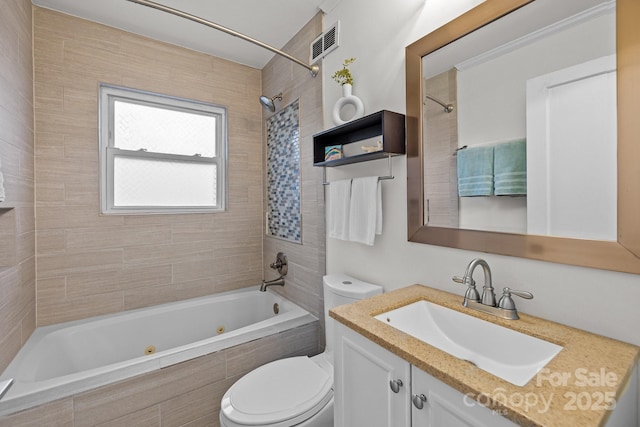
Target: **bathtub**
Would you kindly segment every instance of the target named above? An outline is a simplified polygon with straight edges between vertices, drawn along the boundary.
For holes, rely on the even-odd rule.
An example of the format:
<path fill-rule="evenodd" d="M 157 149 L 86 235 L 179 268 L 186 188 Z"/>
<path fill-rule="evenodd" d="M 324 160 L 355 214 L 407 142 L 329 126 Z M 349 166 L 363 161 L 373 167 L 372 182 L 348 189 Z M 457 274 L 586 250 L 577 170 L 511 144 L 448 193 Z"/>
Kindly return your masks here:
<path fill-rule="evenodd" d="M 11 378 L 14 382 L 0 401 L 0 416 L 5 415 L 111 383 L 153 371 L 191 359 L 317 321 L 316 317 L 300 307 L 271 291 L 259 292 L 257 286 L 189 300 L 37 328 L 1 376 L 0 383 Z"/>

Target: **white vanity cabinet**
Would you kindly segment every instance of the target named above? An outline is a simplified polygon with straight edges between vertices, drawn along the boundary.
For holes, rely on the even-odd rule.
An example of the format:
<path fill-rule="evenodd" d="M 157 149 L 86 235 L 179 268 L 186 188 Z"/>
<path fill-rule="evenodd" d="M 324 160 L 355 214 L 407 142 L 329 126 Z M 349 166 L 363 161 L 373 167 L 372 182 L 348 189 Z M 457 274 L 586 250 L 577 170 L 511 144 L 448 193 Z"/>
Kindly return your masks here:
<path fill-rule="evenodd" d="M 334 368 L 334 427 L 407 427 L 411 425 L 410 414 L 410 379 L 411 372 L 409 363 L 336 321 Z"/>
<path fill-rule="evenodd" d="M 412 404 L 412 427 L 438 426 L 457 427 L 513 427 L 517 425 L 498 413 L 480 405 L 479 403 L 421 370 L 412 366 L 411 386 L 412 390 L 412 400 L 420 406 L 420 402 L 423 402 L 422 409 L 418 408 L 416 404 Z"/>
<path fill-rule="evenodd" d="M 337 324 L 334 364 L 335 374 L 334 384 L 335 414 L 335 427 L 433 427 L 512 427 L 517 425 L 491 410 L 483 407 L 472 399 L 466 398 L 463 394 L 410 364 L 406 361 L 343 325 Z"/>

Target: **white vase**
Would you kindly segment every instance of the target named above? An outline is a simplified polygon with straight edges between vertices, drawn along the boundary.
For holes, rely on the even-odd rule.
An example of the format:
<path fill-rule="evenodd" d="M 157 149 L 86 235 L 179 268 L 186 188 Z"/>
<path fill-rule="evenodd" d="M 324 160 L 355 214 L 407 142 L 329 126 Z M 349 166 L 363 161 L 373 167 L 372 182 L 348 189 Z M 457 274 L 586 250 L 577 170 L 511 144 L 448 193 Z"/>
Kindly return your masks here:
<path fill-rule="evenodd" d="M 335 124 L 340 125 L 360 117 L 364 116 L 364 106 L 362 100 L 356 96 L 352 94 L 352 84 L 343 84 L 342 86 L 343 96 L 335 103 L 332 113 L 332 117 Z M 347 120 L 343 120 L 340 114 L 342 109 L 345 105 L 353 105 L 355 112 L 352 117 L 348 118 Z"/>

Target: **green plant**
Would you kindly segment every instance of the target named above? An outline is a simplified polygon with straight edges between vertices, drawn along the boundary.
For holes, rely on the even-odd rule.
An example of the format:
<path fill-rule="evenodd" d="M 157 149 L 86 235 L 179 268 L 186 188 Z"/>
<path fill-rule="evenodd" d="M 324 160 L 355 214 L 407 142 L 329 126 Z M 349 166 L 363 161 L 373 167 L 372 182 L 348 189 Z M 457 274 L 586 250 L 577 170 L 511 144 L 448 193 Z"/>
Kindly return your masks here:
<path fill-rule="evenodd" d="M 343 64 L 343 68 L 335 72 L 332 77 L 339 85 L 349 84 L 353 85 L 353 78 L 349 69 L 347 68 L 357 59 L 352 57 L 345 60 Z"/>

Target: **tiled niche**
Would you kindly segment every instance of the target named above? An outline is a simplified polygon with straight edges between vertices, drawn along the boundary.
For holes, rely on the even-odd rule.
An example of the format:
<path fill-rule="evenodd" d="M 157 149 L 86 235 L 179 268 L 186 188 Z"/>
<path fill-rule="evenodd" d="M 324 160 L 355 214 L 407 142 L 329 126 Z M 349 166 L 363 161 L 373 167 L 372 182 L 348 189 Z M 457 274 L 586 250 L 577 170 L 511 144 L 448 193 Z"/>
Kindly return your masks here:
<path fill-rule="evenodd" d="M 267 119 L 267 201 L 268 205 L 267 232 L 270 236 L 276 237 L 298 243 L 302 243 L 301 218 L 300 154 L 299 107 L 299 103 L 297 99 L 292 103 Z"/>

